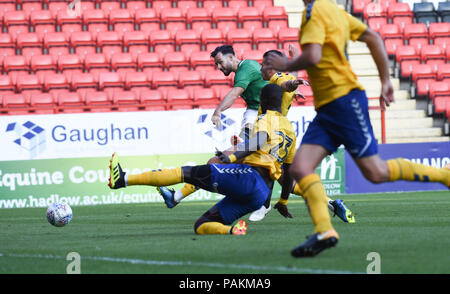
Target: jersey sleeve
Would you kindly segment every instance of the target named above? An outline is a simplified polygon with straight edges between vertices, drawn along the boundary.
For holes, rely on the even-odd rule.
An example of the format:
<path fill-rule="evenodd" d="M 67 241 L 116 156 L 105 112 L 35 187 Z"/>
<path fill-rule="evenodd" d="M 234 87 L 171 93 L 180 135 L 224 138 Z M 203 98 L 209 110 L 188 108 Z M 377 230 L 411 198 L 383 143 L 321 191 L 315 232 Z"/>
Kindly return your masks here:
<path fill-rule="evenodd" d="M 277 84 L 278 86 L 282 87 L 282 84 L 287 81 L 296 79 L 293 75 L 289 74 L 281 73 L 275 73 L 270 79 L 269 83 L 273 84 Z"/>
<path fill-rule="evenodd" d="M 367 30 L 367 25 L 363 23 L 353 16 L 348 13 L 344 11 L 344 12 L 347 17 L 349 23 L 350 33 L 350 39 L 353 41 L 357 41 L 360 36 Z"/>
<path fill-rule="evenodd" d="M 304 12 L 303 18 L 303 22 L 301 30 L 300 39 L 300 44 L 314 43 L 323 45 L 325 41 L 326 35 L 326 31 L 325 24 L 321 18 L 320 13 L 321 6 L 314 2 L 310 2 L 307 6 Z"/>

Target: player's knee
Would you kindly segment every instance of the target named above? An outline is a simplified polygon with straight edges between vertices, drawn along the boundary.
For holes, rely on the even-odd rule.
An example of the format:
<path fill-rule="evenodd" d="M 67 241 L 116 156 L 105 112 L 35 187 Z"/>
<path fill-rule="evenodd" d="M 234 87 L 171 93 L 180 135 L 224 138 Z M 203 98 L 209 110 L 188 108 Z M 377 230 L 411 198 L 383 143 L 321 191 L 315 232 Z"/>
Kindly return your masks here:
<path fill-rule="evenodd" d="M 389 180 L 389 169 L 378 166 L 374 166 L 369 169 L 363 170 L 362 171 L 362 172 L 366 179 L 375 184 L 385 182 Z"/>
<path fill-rule="evenodd" d="M 295 180 L 297 183 L 301 179 L 310 174 L 314 172 L 314 170 L 311 170 L 300 165 L 291 165 L 288 171 L 290 174 Z"/>

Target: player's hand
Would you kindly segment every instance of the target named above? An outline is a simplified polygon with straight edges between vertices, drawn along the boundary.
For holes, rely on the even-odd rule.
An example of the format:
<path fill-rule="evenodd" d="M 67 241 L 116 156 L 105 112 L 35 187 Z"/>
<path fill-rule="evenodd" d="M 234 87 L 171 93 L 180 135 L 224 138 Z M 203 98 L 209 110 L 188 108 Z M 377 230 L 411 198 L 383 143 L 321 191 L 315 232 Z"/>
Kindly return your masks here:
<path fill-rule="evenodd" d="M 289 212 L 287 206 L 282 204 L 278 202 L 274 205 L 274 209 L 278 210 L 279 213 L 286 218 L 293 218 L 293 217 Z"/>
<path fill-rule="evenodd" d="M 267 65 L 273 68 L 277 71 L 284 72 L 288 71 L 288 66 L 290 61 L 289 61 L 288 57 L 284 56 L 280 56 L 276 54 L 271 53 L 266 57 L 267 63 Z"/>
<path fill-rule="evenodd" d="M 387 109 L 386 108 L 386 106 L 390 106 L 391 103 L 395 101 L 393 93 L 394 93 L 393 85 L 392 84 L 390 80 L 389 80 L 385 82 L 382 82 L 382 86 L 380 98 L 380 105 L 383 110 Z"/>
<path fill-rule="evenodd" d="M 212 123 L 218 128 L 222 127 L 221 126 L 221 114 L 219 113 L 214 113 L 211 118 Z"/>
<path fill-rule="evenodd" d="M 297 48 L 292 44 L 289 44 L 288 50 L 289 54 L 289 55 L 291 58 L 299 55 L 298 52 Z"/>
<path fill-rule="evenodd" d="M 224 163 L 231 163 L 231 162 L 230 158 L 221 151 L 216 148 L 216 152 L 215 153 L 216 157 L 218 157 L 221 162 Z"/>

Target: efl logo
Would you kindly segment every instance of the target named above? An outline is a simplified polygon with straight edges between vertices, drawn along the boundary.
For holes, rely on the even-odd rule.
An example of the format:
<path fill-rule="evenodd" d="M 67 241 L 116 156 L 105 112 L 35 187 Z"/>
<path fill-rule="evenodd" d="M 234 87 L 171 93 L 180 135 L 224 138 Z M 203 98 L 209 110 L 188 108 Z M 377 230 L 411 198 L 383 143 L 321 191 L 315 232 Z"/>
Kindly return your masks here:
<path fill-rule="evenodd" d="M 14 134 L 16 138 L 13 142 L 25 150 L 29 152 L 30 160 L 34 158 L 39 154 L 45 151 L 46 146 L 45 137 L 46 137 L 45 130 L 41 127 L 30 121 L 28 121 L 22 124 L 15 122 L 8 124 L 6 128 L 6 133 Z"/>

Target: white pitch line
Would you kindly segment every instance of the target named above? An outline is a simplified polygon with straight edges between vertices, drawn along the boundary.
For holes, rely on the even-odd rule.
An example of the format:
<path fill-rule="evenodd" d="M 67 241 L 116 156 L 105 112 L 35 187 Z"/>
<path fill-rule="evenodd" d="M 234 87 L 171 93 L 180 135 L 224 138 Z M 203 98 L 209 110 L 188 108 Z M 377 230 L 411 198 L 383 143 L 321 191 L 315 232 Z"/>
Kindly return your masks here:
<path fill-rule="evenodd" d="M 263 266 L 244 264 L 229 264 L 188 261 L 165 261 L 123 258 L 107 257 L 103 256 L 81 256 L 81 259 L 88 260 L 112 262 L 133 264 L 167 266 L 177 266 L 175 267 L 188 266 L 195 267 L 195 266 L 216 268 L 233 269 L 243 269 L 259 271 L 269 271 L 290 272 L 297 273 L 320 274 L 361 274 L 364 272 L 356 272 L 327 269 L 316 269 L 292 267 L 280 266 Z M 65 260 L 65 257 L 48 254 L 6 254 L 0 253 L 0 257 L 32 258 L 53 259 L 61 259 Z"/>

